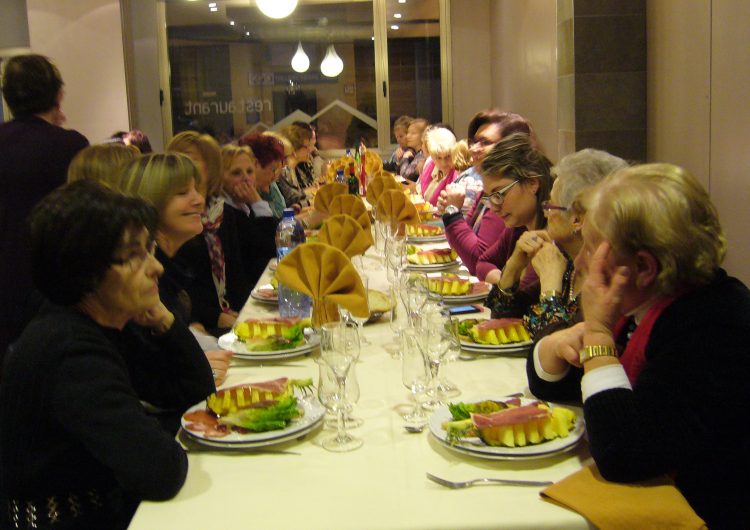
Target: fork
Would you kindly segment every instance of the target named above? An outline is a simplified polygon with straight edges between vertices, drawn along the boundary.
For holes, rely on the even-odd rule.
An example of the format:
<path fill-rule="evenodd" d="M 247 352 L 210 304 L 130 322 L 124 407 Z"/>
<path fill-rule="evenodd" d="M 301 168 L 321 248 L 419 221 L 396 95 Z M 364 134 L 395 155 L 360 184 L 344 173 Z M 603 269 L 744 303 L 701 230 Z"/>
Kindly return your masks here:
<path fill-rule="evenodd" d="M 426 473 L 427 478 L 443 486 L 453 489 L 460 489 L 470 487 L 476 485 L 498 485 L 521 486 L 536 486 L 536 487 L 552 485 L 552 481 L 534 481 L 520 480 L 489 478 L 481 478 L 465 481 L 452 481 Z"/>

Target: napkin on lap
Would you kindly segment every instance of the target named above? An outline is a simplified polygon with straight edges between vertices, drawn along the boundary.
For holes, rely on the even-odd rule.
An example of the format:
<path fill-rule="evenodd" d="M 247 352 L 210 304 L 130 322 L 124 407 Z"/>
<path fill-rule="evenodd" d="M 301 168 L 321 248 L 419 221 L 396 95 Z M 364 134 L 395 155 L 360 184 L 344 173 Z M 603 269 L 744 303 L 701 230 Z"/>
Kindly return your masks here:
<path fill-rule="evenodd" d="M 314 205 L 315 210 L 325 213 L 329 213 L 329 207 L 333 198 L 338 195 L 344 195 L 348 193 L 348 186 L 342 183 L 332 183 L 321 186 L 318 190 L 315 196 Z"/>
<path fill-rule="evenodd" d="M 365 231 L 357 222 L 353 217 L 345 214 L 339 214 L 330 217 L 325 221 L 318 235 L 318 241 L 332 246 L 342 251 L 349 257 L 364 254 L 367 249 L 372 245 L 372 236 L 370 231 Z"/>
<path fill-rule="evenodd" d="M 403 190 L 403 186 L 397 182 L 393 176 L 389 173 L 381 172 L 378 176 L 373 178 L 367 185 L 366 199 L 371 205 L 375 206 L 384 191 L 388 190 L 401 191 Z"/>
<path fill-rule="evenodd" d="M 382 220 L 389 220 L 393 224 L 398 224 L 402 223 L 409 224 L 416 224 L 420 222 L 420 218 L 415 206 L 405 195 L 402 191 L 386 190 L 382 194 L 377 203 L 376 208 L 377 219 Z"/>
<path fill-rule="evenodd" d="M 623 484 L 606 481 L 600 474 L 596 465 L 591 465 L 567 477 L 542 491 L 541 495 L 577 512 L 585 517 L 597 527 L 603 530 L 628 530 L 642 528 L 698 529 L 707 528 L 706 524 L 693 510 L 671 480 L 665 477 L 637 483 Z"/>
<path fill-rule="evenodd" d="M 280 283 L 310 296 L 313 301 L 313 326 L 318 327 L 324 323 L 338 320 L 338 304 L 351 312 L 354 316 L 362 318 L 370 317 L 365 290 L 359 275 L 349 259 L 342 251 L 324 243 L 306 243 L 296 247 L 279 262 L 276 275 Z"/>
<path fill-rule="evenodd" d="M 343 214 L 347 214 L 355 219 L 363 229 L 369 232 L 371 227 L 369 214 L 363 200 L 357 196 L 347 194 L 335 196 L 330 203 L 328 212 L 330 215 Z"/>

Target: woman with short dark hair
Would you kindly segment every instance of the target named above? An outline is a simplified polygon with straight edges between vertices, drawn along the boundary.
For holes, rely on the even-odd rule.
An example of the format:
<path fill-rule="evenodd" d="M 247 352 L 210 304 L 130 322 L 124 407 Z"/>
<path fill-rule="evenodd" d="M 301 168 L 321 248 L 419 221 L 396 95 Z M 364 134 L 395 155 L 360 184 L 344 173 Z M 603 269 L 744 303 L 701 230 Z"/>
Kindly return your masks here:
<path fill-rule="evenodd" d="M 174 417 L 215 390 L 208 362 L 190 332 L 159 300 L 158 279 L 163 270 L 153 254 L 155 246 L 150 233 L 156 222 L 156 211 L 140 199 L 124 197 L 89 181 L 78 181 L 54 191 L 37 206 L 31 219 L 32 273 L 37 288 L 49 300 L 7 354 L 0 401 L 0 526 L 37 529 L 126 528 L 139 500 L 165 500 L 174 496 L 184 483 L 188 459 L 174 437 L 176 429 L 168 431 L 145 412 L 143 402 L 173 412 Z"/>

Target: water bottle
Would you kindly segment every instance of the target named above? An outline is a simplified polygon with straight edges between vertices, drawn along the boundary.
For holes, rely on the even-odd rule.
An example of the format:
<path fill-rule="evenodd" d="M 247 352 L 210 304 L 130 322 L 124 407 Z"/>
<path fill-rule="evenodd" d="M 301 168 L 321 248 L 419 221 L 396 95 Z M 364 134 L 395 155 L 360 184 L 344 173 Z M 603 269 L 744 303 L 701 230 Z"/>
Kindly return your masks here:
<path fill-rule="evenodd" d="M 347 184 L 348 182 L 344 174 L 344 170 L 339 168 L 336 172 L 335 182 L 340 183 Z"/>
<path fill-rule="evenodd" d="M 277 257 L 279 262 L 297 245 L 305 242 L 304 229 L 299 221 L 294 218 L 294 209 L 288 208 L 283 211 L 283 217 L 277 226 L 276 237 Z M 281 317 L 296 317 L 305 318 L 310 315 L 311 301 L 308 296 L 279 283 L 278 288 L 278 294 L 279 312 Z"/>

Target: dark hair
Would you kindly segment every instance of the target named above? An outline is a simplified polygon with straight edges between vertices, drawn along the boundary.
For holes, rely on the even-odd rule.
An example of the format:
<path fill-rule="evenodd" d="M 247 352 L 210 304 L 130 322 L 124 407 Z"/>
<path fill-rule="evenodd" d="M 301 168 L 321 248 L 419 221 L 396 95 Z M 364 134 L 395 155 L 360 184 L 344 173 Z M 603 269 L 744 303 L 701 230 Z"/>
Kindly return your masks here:
<path fill-rule="evenodd" d="M 520 133 L 514 133 L 502 138 L 487 154 L 484 158 L 481 165 L 481 172 L 485 175 L 497 178 L 505 177 L 515 179 L 521 179 L 521 185 L 525 185 L 524 179 L 539 178 L 539 187 L 536 194 L 537 204 L 536 227 L 543 228 L 547 225 L 542 206 L 542 202 L 549 199 L 553 181 L 551 173 L 552 164 L 550 160 L 534 146 L 534 142 L 528 134 Z"/>
<path fill-rule="evenodd" d="M 300 127 L 309 131 L 312 133 L 314 131 L 314 127 L 309 123 L 302 121 L 295 121 L 291 124 L 298 127 Z"/>
<path fill-rule="evenodd" d="M 274 161 L 285 162 L 285 154 L 284 147 L 280 140 L 271 136 L 259 134 L 248 134 L 238 140 L 238 145 L 243 146 L 249 146 L 261 167 L 265 168 Z"/>
<path fill-rule="evenodd" d="M 145 228 L 152 232 L 156 224 L 158 215 L 155 209 L 143 200 L 119 194 L 91 181 L 81 180 L 58 188 L 45 197 L 34 209 L 31 216 L 31 267 L 33 280 L 38 290 L 52 302 L 68 306 L 75 305 L 87 294 L 94 291 L 102 277 L 111 265 L 114 253 L 128 231 L 138 232 Z"/>
<path fill-rule="evenodd" d="M 524 133 L 533 137 L 532 127 L 526 118 L 516 113 L 500 111 L 497 109 L 491 109 L 478 112 L 469 123 L 467 138 L 470 143 L 472 143 L 477 132 L 482 127 L 489 124 L 498 124 L 500 128 L 500 136 L 503 137 L 515 133 Z"/>
<path fill-rule="evenodd" d="M 40 55 L 30 54 L 13 57 L 7 62 L 2 82 L 2 91 L 7 104 L 14 116 L 19 117 L 28 116 L 49 111 L 57 105 L 57 98 L 63 83 L 59 70 L 45 57 Z"/>
<path fill-rule="evenodd" d="M 128 132 L 125 136 L 124 141 L 130 145 L 137 147 L 142 154 L 149 154 L 153 152 L 148 136 L 140 130 L 135 129 Z"/>

